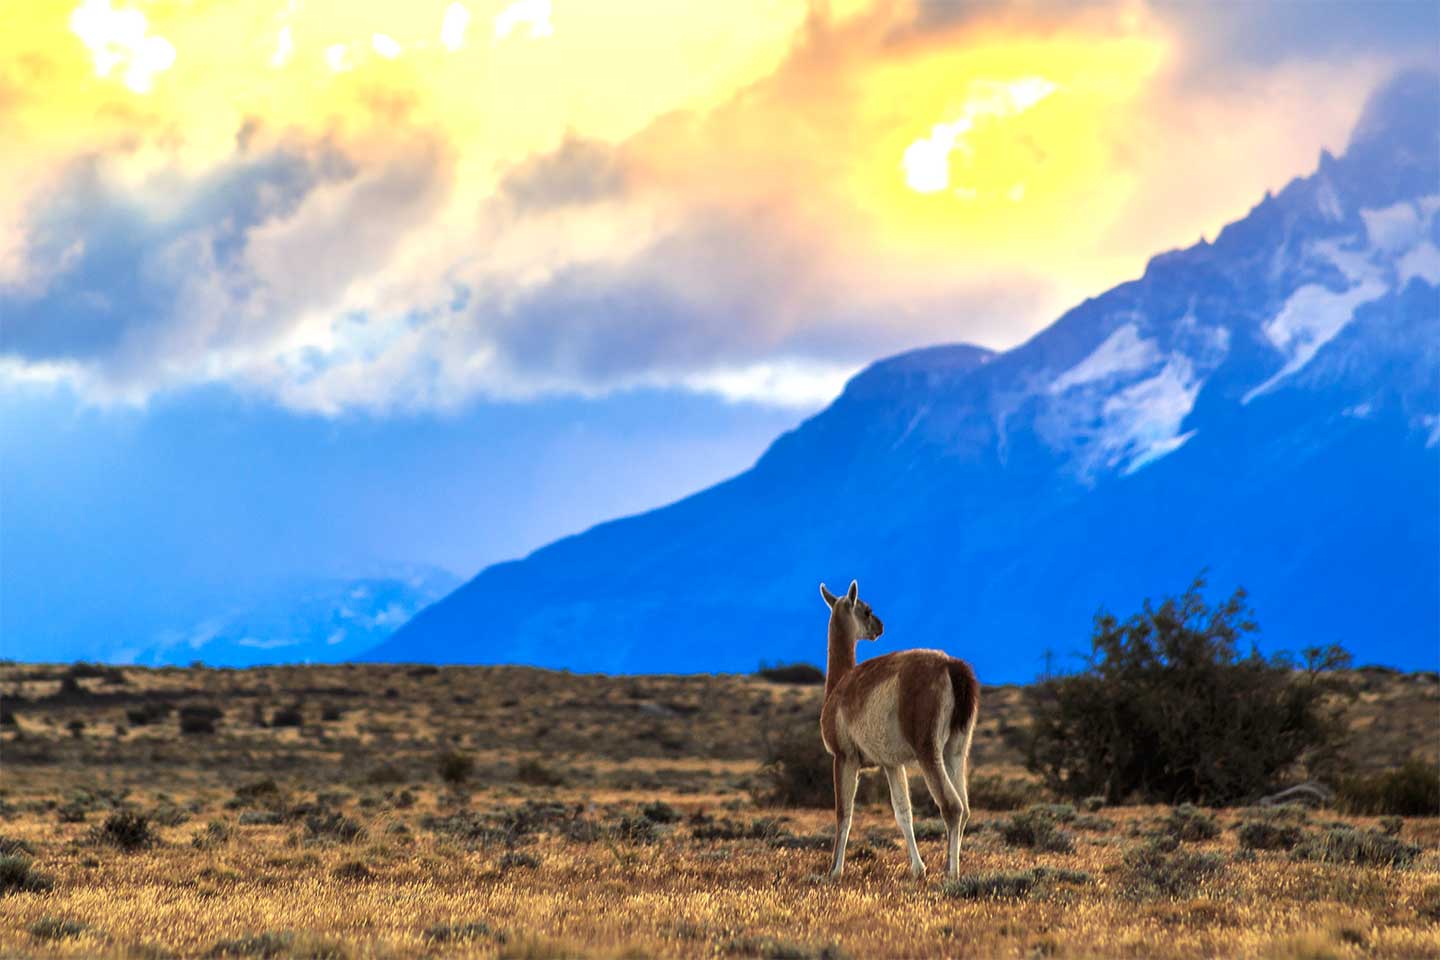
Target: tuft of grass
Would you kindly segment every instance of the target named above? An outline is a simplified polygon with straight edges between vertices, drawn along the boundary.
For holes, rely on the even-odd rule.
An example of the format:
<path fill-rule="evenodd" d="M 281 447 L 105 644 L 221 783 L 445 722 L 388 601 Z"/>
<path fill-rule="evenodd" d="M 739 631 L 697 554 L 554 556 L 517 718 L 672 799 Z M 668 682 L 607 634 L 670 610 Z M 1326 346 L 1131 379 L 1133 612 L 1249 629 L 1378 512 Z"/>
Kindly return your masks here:
<path fill-rule="evenodd" d="M 1023 899 L 1035 892 L 1049 889 L 1054 884 L 1086 885 L 1094 882 L 1094 876 L 1084 871 L 1040 867 L 1027 870 L 1019 871 L 983 873 L 946 880 L 941 891 L 951 897 L 970 900 L 1007 899 Z"/>
<path fill-rule="evenodd" d="M 1074 837 L 1069 833 L 1059 828 L 1059 824 L 1075 818 L 1075 808 L 1068 804 L 1038 804 L 1001 822 L 998 828 L 1004 840 L 1012 846 L 1022 846 L 1045 852 L 1071 853 L 1074 849 Z"/>
<path fill-rule="evenodd" d="M 499 861 L 500 870 L 523 869 L 538 869 L 541 865 L 540 859 L 534 855 L 519 851 L 512 850 L 504 854 Z"/>
<path fill-rule="evenodd" d="M 1320 834 L 1311 836 L 1295 846 L 1291 853 L 1292 859 L 1357 866 L 1407 867 L 1419 856 L 1422 848 L 1376 830 L 1358 830 L 1347 827 L 1334 827 Z"/>
<path fill-rule="evenodd" d="M 0 896 L 22 892 L 31 892 L 38 893 L 50 890 L 54 884 L 53 878 L 34 869 L 32 861 L 27 857 L 19 853 L 0 855 Z"/>
<path fill-rule="evenodd" d="M 89 929 L 88 925 L 72 919 L 49 916 L 44 916 L 31 923 L 27 928 L 32 937 L 45 941 L 60 940 L 81 936 Z"/>

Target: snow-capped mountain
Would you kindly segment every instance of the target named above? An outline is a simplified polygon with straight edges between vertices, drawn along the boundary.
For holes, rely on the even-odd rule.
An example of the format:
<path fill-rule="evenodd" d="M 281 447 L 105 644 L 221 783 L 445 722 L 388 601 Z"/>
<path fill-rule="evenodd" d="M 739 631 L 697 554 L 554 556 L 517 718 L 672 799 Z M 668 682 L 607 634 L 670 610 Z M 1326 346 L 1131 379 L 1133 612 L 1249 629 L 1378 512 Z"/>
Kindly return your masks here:
<path fill-rule="evenodd" d="M 1265 199 L 1211 242 L 1156 256 L 1140 276 L 1076 307 L 1028 342 L 1002 354 L 964 345 L 930 348 L 881 361 L 855 377 L 832 406 L 776 442 L 751 471 L 662 509 L 603 525 L 487 571 L 417 616 L 368 658 L 523 663 L 600 670 L 746 670 L 765 660 L 823 658 L 824 618 L 815 582 L 843 585 L 854 575 L 889 627 L 880 647 L 940 646 L 974 661 L 986 679 L 1025 679 L 1044 650 L 1084 650 L 1096 608 L 1129 613 L 1143 598 L 1179 591 L 1204 567 L 1216 589 L 1249 588 L 1269 650 L 1341 641 L 1363 660 L 1434 669 L 1440 659 L 1440 79 L 1430 72 L 1400 75 L 1372 98 L 1341 158 L 1322 154 L 1317 170 Z"/>
<path fill-rule="evenodd" d="M 306 662 L 321 663 L 346 661 L 374 646 L 408 620 L 417 611 L 448 593 L 459 581 L 444 571 L 426 567 L 410 567 L 357 578 L 315 578 L 287 580 L 208 603 L 208 613 L 184 624 L 158 630 L 149 643 L 118 656 L 111 650 L 108 659 L 147 665 L 183 664 L 198 660 L 210 665 L 243 667 L 260 664 Z"/>

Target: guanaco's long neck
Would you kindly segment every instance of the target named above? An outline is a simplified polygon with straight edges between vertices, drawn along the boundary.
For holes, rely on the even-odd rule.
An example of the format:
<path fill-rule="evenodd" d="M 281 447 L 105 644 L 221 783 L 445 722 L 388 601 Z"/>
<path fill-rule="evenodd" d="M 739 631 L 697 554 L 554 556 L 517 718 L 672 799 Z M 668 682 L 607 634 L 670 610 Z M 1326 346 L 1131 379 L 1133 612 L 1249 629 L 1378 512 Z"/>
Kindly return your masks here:
<path fill-rule="evenodd" d="M 840 623 L 838 618 L 832 615 L 828 628 L 828 648 L 825 693 L 827 697 L 848 671 L 855 666 L 856 635 L 850 625 Z"/>

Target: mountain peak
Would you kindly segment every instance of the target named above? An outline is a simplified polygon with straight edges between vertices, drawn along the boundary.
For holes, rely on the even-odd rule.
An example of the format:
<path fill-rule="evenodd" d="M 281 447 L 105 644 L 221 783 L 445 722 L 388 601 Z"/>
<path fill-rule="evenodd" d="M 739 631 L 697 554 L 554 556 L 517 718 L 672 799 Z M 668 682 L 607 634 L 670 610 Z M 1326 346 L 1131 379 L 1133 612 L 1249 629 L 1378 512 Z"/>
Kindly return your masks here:
<path fill-rule="evenodd" d="M 1434 151 L 1440 134 L 1440 73 L 1425 68 L 1414 68 L 1398 73 L 1374 92 L 1369 98 L 1351 135 L 1349 149 L 1380 143 L 1402 144 L 1413 149 Z"/>

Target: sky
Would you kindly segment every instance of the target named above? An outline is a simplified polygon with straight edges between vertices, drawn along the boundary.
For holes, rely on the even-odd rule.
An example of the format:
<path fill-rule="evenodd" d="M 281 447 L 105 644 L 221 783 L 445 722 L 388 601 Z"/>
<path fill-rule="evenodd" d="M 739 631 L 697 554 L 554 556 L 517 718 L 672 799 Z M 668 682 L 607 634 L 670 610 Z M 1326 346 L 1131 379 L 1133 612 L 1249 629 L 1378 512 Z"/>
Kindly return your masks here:
<path fill-rule="evenodd" d="M 428 0 L 32 0 L 9 14 L 0 44 L 0 480 L 0 636 L 8 656 L 41 642 L 68 656 L 104 623 L 141 622 L 245 580 L 424 563 L 463 576 L 604 519 L 655 506 L 746 468 L 774 437 L 824 406 L 866 362 L 916 346 L 963 340 L 1001 349 L 1023 342 L 1076 302 L 1140 273 L 1150 255 L 1204 238 L 1343 144 L 1369 90 L 1394 71 L 1440 50 L 1440 8 L 1431 2 L 1180 3 L 737 0 L 726 3 Z"/>

